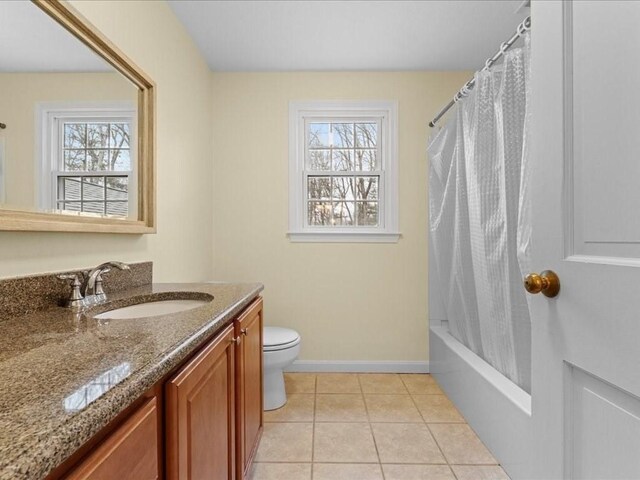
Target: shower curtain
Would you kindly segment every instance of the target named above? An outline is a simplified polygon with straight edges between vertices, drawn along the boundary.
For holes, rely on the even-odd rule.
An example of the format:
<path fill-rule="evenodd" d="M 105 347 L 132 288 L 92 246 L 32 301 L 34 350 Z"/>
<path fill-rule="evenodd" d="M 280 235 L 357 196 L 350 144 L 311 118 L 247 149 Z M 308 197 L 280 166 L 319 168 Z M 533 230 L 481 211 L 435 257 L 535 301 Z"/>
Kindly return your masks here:
<path fill-rule="evenodd" d="M 526 391 L 530 393 L 531 371 L 531 334 L 529 310 L 522 283 L 523 278 L 529 271 L 529 248 L 531 229 L 528 188 L 529 171 L 528 144 L 529 55 L 530 47 L 527 33 L 523 47 L 506 51 L 502 65 L 475 73 L 475 89 L 456 104 L 454 115 L 431 141 L 428 147 L 430 162 L 429 190 L 430 236 L 437 278 L 430 279 L 439 283 L 450 332 L 457 339 Z"/>

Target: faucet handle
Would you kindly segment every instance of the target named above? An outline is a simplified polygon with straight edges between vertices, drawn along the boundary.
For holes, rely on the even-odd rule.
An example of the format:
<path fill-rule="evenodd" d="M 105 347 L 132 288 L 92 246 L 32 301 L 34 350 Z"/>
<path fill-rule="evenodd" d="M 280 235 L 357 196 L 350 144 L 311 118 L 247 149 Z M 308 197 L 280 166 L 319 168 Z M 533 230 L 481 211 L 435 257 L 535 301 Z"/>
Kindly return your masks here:
<path fill-rule="evenodd" d="M 80 291 L 82 284 L 80 279 L 79 274 L 70 273 L 66 274 L 61 274 L 57 276 L 58 279 L 63 280 L 70 281 L 69 283 L 72 289 L 71 297 L 67 300 L 66 305 L 70 307 L 78 307 L 84 305 L 84 299 Z"/>

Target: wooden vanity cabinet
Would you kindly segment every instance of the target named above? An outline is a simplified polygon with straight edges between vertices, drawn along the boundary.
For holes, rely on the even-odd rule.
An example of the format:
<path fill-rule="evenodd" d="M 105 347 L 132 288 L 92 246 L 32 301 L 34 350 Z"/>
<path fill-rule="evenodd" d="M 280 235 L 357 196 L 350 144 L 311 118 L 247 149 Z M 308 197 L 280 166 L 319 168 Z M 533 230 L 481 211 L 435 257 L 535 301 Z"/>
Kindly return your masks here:
<path fill-rule="evenodd" d="M 165 391 L 166 411 L 166 474 L 168 480 L 189 480 L 202 479 L 235 480 L 235 377 L 235 346 L 234 325 L 230 325 L 181 369 L 177 375 L 167 382 Z"/>
<path fill-rule="evenodd" d="M 166 380 L 160 381 L 95 437 L 49 475 L 46 480 L 70 479 L 75 480 L 197 480 L 243 480 L 247 477 L 263 428 L 263 301 L 259 296 L 233 322 L 207 342 Z"/>
<path fill-rule="evenodd" d="M 234 323 L 236 337 L 241 339 L 236 351 L 236 400 L 236 431 L 237 479 L 241 480 L 248 476 L 250 465 L 256 451 L 263 427 L 263 338 L 263 306 L 262 299 L 258 298 Z"/>
<path fill-rule="evenodd" d="M 84 461 L 64 477 L 68 480 L 82 480 L 86 479 L 97 480 L 130 479 L 143 480 L 155 480 L 159 478 L 158 437 L 158 415 L 157 400 L 153 397 L 140 407 L 83 460 Z"/>

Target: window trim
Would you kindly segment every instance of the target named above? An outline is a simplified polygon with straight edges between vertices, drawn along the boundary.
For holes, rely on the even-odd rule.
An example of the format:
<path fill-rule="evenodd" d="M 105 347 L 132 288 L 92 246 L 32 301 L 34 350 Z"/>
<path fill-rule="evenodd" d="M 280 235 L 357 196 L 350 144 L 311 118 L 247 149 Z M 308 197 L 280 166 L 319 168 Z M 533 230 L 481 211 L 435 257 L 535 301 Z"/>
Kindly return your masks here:
<path fill-rule="evenodd" d="M 138 179 L 139 170 L 137 144 L 137 110 L 134 102 L 124 101 L 105 101 L 103 102 L 41 102 L 36 105 L 36 140 L 35 179 L 38 186 L 35 193 L 36 197 L 35 201 L 39 209 L 56 212 L 60 211 L 57 207 L 57 183 L 60 161 L 59 155 L 60 149 L 59 141 L 62 135 L 60 119 L 90 122 L 107 118 L 115 122 L 125 120 L 130 122 L 131 133 L 130 144 L 130 156 L 133 170 L 113 173 L 127 174 L 129 183 L 134 188 L 129 188 L 128 209 L 128 217 L 116 216 L 86 212 L 81 212 L 85 216 L 96 216 L 102 218 L 111 218 L 133 220 L 138 219 L 138 196 L 139 192 Z M 80 175 L 84 172 L 76 172 Z"/>
<path fill-rule="evenodd" d="M 319 101 L 301 102 L 295 101 L 289 103 L 289 230 L 287 234 L 291 242 L 325 242 L 396 243 L 401 235 L 398 230 L 397 123 L 397 101 Z M 311 119 L 326 121 L 343 120 L 354 120 L 354 116 L 358 122 L 366 119 L 378 121 L 381 128 L 380 134 L 382 158 L 385 163 L 381 169 L 379 192 L 380 226 L 370 228 L 348 226 L 312 227 L 306 224 L 306 188 L 305 180 L 310 173 L 306 169 L 306 124 Z"/>

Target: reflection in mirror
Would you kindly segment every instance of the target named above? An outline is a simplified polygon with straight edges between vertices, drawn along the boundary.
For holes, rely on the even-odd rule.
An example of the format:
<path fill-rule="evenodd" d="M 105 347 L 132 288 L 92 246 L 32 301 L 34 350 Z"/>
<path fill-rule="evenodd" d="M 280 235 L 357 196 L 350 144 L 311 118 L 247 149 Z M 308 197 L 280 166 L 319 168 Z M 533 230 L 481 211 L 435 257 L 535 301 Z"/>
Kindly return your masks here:
<path fill-rule="evenodd" d="M 74 215 L 138 218 L 137 117 L 138 88 L 32 2 L 0 2 L 0 122 L 6 126 L 0 130 L 0 209 L 62 213 Z"/>

